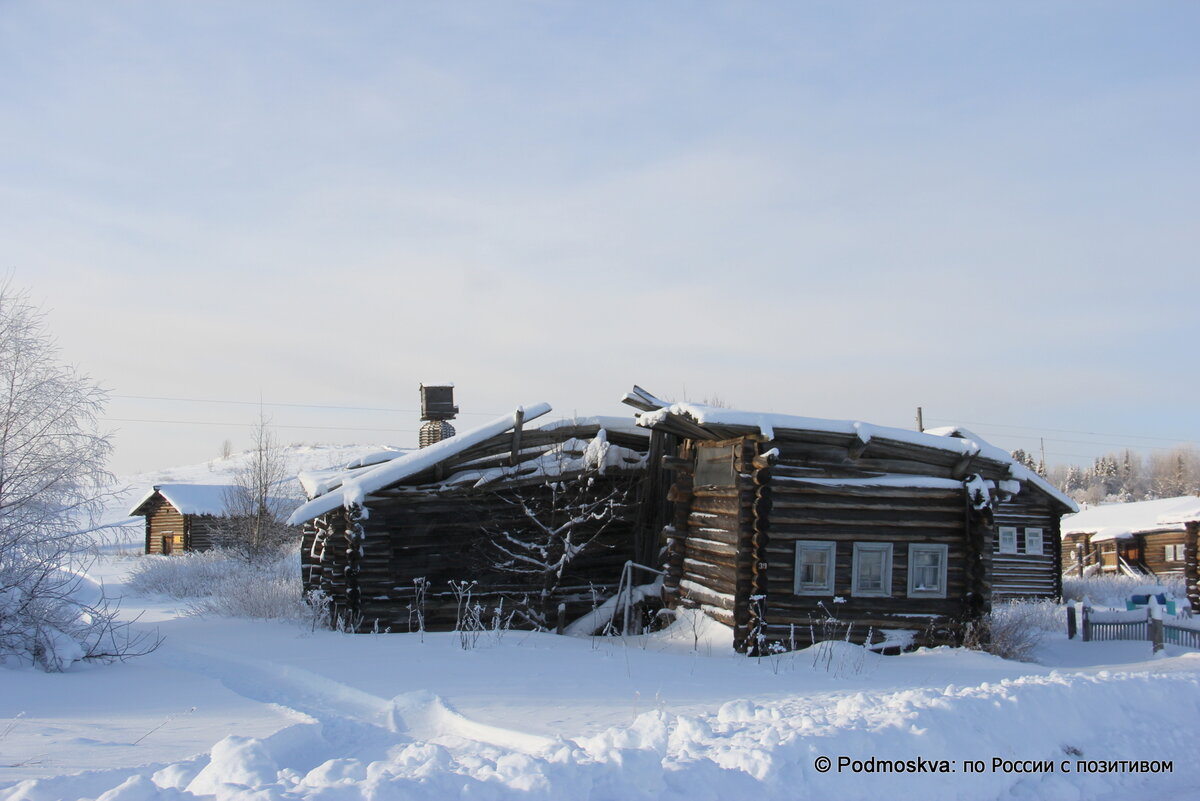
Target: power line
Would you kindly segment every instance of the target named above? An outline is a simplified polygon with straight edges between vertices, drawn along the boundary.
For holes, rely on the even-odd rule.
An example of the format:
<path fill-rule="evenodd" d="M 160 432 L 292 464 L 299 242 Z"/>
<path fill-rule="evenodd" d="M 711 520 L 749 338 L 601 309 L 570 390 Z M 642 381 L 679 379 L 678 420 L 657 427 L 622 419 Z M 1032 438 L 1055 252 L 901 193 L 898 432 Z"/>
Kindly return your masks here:
<path fill-rule="evenodd" d="M 173 420 L 106 417 L 101 418 L 107 422 L 146 423 L 171 424 L 178 425 L 194 425 L 252 427 L 258 423 L 223 422 L 188 420 Z M 309 426 L 276 424 L 270 423 L 267 427 L 286 429 L 353 431 L 372 432 L 417 433 L 417 429 L 371 428 L 336 426 Z"/>
<path fill-rule="evenodd" d="M 1179 439 L 1175 438 L 1144 435 L 1123 434 L 1108 432 L 1098 432 L 1024 426 L 986 422 L 957 421 L 939 418 L 938 421 L 947 424 L 988 426 L 998 428 L 1010 428 L 1028 431 L 1064 433 L 1091 436 L 1114 437 L 1126 439 L 1146 439 L 1178 443 L 1200 444 L 1200 440 Z M 1071 440 L 1057 440 L 1061 441 L 1073 441 Z"/>
<path fill-rule="evenodd" d="M 420 414 L 420 409 L 410 409 L 323 404 L 289 403 L 281 403 L 217 399 L 208 399 L 120 394 L 112 394 L 110 398 L 178 402 L 219 404 L 232 405 L 284 407 L 289 408 L 312 408 L 317 409 Z M 465 414 L 495 417 L 504 413 L 492 412 L 468 412 L 459 412 L 460 416 Z"/>

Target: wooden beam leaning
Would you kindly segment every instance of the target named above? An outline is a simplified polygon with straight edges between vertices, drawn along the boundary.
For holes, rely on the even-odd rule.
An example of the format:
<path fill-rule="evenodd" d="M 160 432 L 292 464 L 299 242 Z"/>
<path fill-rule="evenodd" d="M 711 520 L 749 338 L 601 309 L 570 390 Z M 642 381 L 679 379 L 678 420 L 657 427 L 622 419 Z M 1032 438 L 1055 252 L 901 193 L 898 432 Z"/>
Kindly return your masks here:
<path fill-rule="evenodd" d="M 515 412 L 510 460 L 510 465 L 515 466 L 520 461 L 519 456 L 521 449 L 521 444 L 523 429 L 524 409 L 520 408 Z"/>

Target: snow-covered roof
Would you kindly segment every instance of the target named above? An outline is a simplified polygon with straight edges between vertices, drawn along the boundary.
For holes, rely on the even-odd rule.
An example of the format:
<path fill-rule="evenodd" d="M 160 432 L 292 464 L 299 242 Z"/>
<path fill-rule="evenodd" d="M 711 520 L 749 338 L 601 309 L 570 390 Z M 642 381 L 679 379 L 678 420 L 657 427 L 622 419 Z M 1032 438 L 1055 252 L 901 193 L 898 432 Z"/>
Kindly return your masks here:
<path fill-rule="evenodd" d="M 692 403 L 675 403 L 653 411 L 642 412 L 638 420 L 639 425 L 651 427 L 673 415 L 687 416 L 702 426 L 709 425 L 757 428 L 765 438 L 774 439 L 776 430 L 790 430 L 831 433 L 857 437 L 863 443 L 878 439 L 947 451 L 959 456 L 977 456 L 1008 465 L 1010 476 L 1014 479 L 1035 486 L 1071 511 L 1079 509 L 1074 501 L 1033 471 L 1014 460 L 1008 452 L 959 427 L 950 427 L 921 432 L 848 420 L 838 420 L 791 415 L 743 411 Z"/>
<path fill-rule="evenodd" d="M 157 492 L 182 514 L 189 515 L 206 515 L 223 516 L 225 512 L 227 494 L 237 489 L 233 485 L 179 484 L 161 484 L 153 487 L 134 505 L 129 513 L 132 516 L 141 514 L 141 509 Z"/>
<path fill-rule="evenodd" d="M 515 427 L 518 414 L 523 414 L 523 421 L 531 421 L 552 411 L 548 403 L 540 403 L 502 416 L 476 428 L 463 432 L 422 449 L 416 450 L 372 467 L 345 474 L 339 486 L 315 497 L 295 510 L 288 521 L 290 525 L 299 525 L 316 517 L 352 503 L 361 503 L 366 495 L 378 491 L 432 467 L 445 460 L 492 437 L 502 434 Z"/>
<path fill-rule="evenodd" d="M 354 459 L 340 466 L 300 472 L 297 477 L 306 495 L 310 499 L 323 494 L 340 485 L 348 471 L 352 471 L 389 461 L 410 452 L 410 449 L 388 447 L 382 450 L 373 452 Z"/>
<path fill-rule="evenodd" d="M 1104 504 L 1091 507 L 1062 519 L 1061 535 L 1089 534 L 1092 541 L 1099 541 L 1129 538 L 1137 534 L 1180 526 L 1189 521 L 1200 520 L 1200 496 L 1181 496 L 1170 498 L 1136 502 Z"/>

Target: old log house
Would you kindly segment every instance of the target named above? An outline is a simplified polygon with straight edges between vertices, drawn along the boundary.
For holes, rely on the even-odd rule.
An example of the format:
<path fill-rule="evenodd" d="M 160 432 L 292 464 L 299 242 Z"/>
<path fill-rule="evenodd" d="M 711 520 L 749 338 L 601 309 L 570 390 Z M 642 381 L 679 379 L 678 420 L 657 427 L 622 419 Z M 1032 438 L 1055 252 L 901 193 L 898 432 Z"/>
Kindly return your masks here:
<path fill-rule="evenodd" d="M 1094 506 L 1066 518 L 1062 521 L 1061 556 L 1066 573 L 1080 575 L 1093 572 L 1160 577 L 1188 577 L 1189 586 L 1195 583 L 1194 563 L 1188 561 L 1189 533 L 1200 520 L 1200 496 L 1180 496 L 1172 498 Z"/>
<path fill-rule="evenodd" d="M 625 562 L 654 544 L 644 533 L 651 525 L 643 516 L 645 462 L 649 432 L 622 418 L 586 418 L 531 425 L 551 408 L 541 403 L 385 462 L 301 476 L 310 501 L 293 513 L 290 523 L 303 524 L 302 571 L 306 591 L 320 591 L 331 601 L 333 620 L 353 630 L 449 630 L 462 625 L 475 608 L 473 624 L 548 627 L 591 610 L 615 592 Z"/>
<path fill-rule="evenodd" d="M 1048 509 L 1074 510 L 1073 502 L 1001 450 L 962 436 L 942 436 L 853 422 L 743 412 L 688 403 L 669 404 L 636 387 L 624 400 L 641 412 L 637 423 L 663 437 L 650 473 L 660 469 L 672 475 L 666 524 L 667 568 L 664 590 L 667 606 L 690 605 L 733 627 L 736 649 L 759 654 L 764 647 L 802 647 L 833 628 L 855 642 L 957 643 L 968 625 L 990 609 L 996 577 L 996 512 L 1021 495 L 1049 497 Z"/>
<path fill-rule="evenodd" d="M 219 530 L 227 519 L 225 510 L 227 494 L 237 489 L 231 485 L 163 484 L 155 486 L 138 501 L 129 512 L 130 517 L 142 516 L 146 518 L 145 553 L 171 555 L 191 551 L 206 550 L 214 546 Z"/>

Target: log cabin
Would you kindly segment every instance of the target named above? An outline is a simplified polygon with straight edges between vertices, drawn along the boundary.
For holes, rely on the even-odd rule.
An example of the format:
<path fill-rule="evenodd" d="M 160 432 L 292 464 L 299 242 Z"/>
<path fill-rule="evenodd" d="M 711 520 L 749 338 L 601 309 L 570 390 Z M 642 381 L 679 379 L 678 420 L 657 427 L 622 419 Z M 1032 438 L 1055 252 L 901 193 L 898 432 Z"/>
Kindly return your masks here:
<path fill-rule="evenodd" d="M 227 494 L 237 490 L 233 485 L 163 484 L 152 487 L 129 511 L 130 517 L 141 516 L 146 517 L 145 554 L 176 555 L 188 551 L 206 550 L 213 547 L 216 533 L 227 516 L 225 511 Z"/>
<path fill-rule="evenodd" d="M 667 607 L 694 606 L 733 628 L 736 650 L 762 654 L 765 648 L 801 647 L 830 634 L 857 642 L 937 644 L 961 642 L 971 623 L 990 610 L 996 581 L 996 513 L 1022 494 L 1051 513 L 1076 509 L 1071 500 L 1001 450 L 972 438 L 916 432 L 855 422 L 737 411 L 689 403 L 667 404 L 636 386 L 623 400 L 640 412 L 637 423 L 653 432 L 651 475 L 658 469 L 672 475 L 663 535 L 666 547 L 664 597 Z M 1008 520 L 1027 520 L 1021 507 L 1011 505 Z"/>
<path fill-rule="evenodd" d="M 392 459 L 300 476 L 309 500 L 288 521 L 304 527 L 301 561 L 304 589 L 328 599 L 334 625 L 354 631 L 431 631 L 461 628 L 473 614 L 471 625 L 509 625 L 522 628 L 553 628 L 596 607 L 615 592 L 625 564 L 654 543 L 642 514 L 648 433 L 626 418 L 582 418 L 532 424 L 551 410 L 540 403 Z"/>
<path fill-rule="evenodd" d="M 1184 576 L 1187 569 L 1187 542 L 1189 523 L 1193 526 L 1200 520 L 1200 496 L 1181 496 L 1163 499 L 1092 506 L 1062 520 L 1061 556 L 1066 572 L 1079 575 L 1093 572 L 1139 576 L 1173 577 Z"/>

